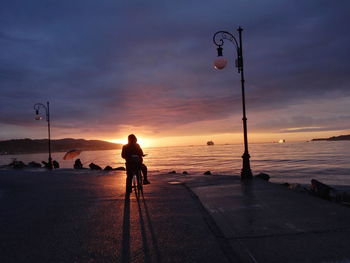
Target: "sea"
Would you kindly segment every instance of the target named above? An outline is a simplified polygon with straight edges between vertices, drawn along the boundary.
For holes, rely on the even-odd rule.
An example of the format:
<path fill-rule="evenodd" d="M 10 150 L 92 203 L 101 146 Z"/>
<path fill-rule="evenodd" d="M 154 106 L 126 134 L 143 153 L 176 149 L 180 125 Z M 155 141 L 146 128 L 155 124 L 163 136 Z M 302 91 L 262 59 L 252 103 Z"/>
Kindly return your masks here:
<path fill-rule="evenodd" d="M 310 179 L 316 179 L 327 184 L 334 185 L 350 186 L 350 141 L 309 141 L 311 142 L 261 143 L 250 143 L 249 148 L 251 167 L 253 174 L 266 173 L 270 175 L 272 182 L 282 183 L 286 182 L 291 183 L 310 184 Z M 220 145 L 216 144 L 211 146 L 204 145 L 200 146 L 149 147 L 143 149 L 147 155 L 143 160 L 148 167 L 150 172 L 158 172 L 167 173 L 173 171 L 181 174 L 185 171 L 191 175 L 200 176 L 205 172 L 210 170 L 212 174 L 219 175 L 240 175 L 242 164 L 243 144 L 230 144 Z M 124 166 L 124 161 L 121 157 L 121 150 L 107 150 L 103 151 L 84 151 L 76 158 L 80 158 L 85 168 L 92 162 L 99 165 L 103 168 L 108 165 L 114 168 Z M 26 163 L 33 161 L 40 162 L 47 159 L 47 153 L 42 153 L 38 154 L 6 155 L 0 155 L 0 165 L 8 164 L 14 159 L 22 161 Z M 63 160 L 64 153 L 53 153 L 51 157 L 59 162 L 61 168 L 72 168 L 74 160 Z"/>

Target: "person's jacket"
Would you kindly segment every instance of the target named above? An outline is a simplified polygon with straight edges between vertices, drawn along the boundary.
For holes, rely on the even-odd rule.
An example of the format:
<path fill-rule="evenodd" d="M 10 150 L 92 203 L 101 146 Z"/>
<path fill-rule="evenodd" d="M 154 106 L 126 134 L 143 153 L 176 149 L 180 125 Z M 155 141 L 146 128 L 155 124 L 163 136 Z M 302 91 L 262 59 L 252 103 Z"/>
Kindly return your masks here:
<path fill-rule="evenodd" d="M 125 159 L 127 163 L 132 157 L 132 155 L 138 155 L 142 163 L 143 159 L 143 155 L 144 155 L 142 150 L 139 144 L 135 143 L 136 144 L 127 144 L 123 146 L 121 155 L 123 159 Z"/>

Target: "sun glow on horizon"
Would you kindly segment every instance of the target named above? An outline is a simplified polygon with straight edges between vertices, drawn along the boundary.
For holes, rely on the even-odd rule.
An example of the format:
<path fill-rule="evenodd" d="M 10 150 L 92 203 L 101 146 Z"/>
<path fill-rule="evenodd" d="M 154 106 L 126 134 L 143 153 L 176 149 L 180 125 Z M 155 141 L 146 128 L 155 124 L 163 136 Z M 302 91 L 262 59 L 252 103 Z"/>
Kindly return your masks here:
<path fill-rule="evenodd" d="M 154 146 L 153 144 L 153 140 L 151 139 L 142 138 L 138 136 L 136 136 L 137 138 L 137 142 L 141 147 L 145 148 Z M 128 140 L 126 135 L 125 138 L 115 139 L 108 139 L 107 141 L 114 143 L 122 144 L 124 145 L 128 143 Z"/>
<path fill-rule="evenodd" d="M 157 147 L 184 146 L 203 145 L 207 145 L 207 141 L 213 141 L 215 145 L 226 144 L 243 144 L 243 135 L 240 131 L 239 133 L 227 133 L 204 135 L 171 136 L 167 136 L 154 138 L 150 137 L 146 138 L 137 136 L 138 142 L 142 148 Z M 248 143 L 275 143 L 280 141 L 283 142 L 291 142 L 308 141 L 314 138 L 330 137 L 332 136 L 344 134 L 349 134 L 350 130 L 338 131 L 340 132 L 328 131 L 300 132 L 276 132 L 272 133 L 256 132 L 252 132 L 248 133 Z M 127 135 L 122 138 L 114 139 L 107 139 L 107 141 L 124 145 L 127 144 Z"/>

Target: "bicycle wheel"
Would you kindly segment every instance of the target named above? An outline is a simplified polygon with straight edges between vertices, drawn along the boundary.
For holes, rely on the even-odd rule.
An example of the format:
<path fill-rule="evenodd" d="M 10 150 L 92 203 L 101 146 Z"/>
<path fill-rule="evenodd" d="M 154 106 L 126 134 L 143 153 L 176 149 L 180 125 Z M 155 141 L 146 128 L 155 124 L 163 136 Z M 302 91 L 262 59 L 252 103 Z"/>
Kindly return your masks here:
<path fill-rule="evenodd" d="M 136 193 L 138 182 L 136 174 L 134 174 L 132 178 L 132 188 L 136 189 L 135 190 Z"/>
<path fill-rule="evenodd" d="M 141 170 L 138 170 L 137 175 L 137 183 L 138 191 L 142 193 L 143 193 L 143 184 L 142 179 Z"/>

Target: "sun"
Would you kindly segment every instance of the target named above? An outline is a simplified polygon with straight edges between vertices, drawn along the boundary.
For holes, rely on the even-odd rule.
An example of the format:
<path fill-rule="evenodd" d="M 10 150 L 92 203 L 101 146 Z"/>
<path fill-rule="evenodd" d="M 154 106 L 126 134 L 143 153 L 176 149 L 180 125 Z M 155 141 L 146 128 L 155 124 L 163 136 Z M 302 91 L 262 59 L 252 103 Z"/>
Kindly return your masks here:
<path fill-rule="evenodd" d="M 149 139 L 137 136 L 137 142 L 140 146 L 144 148 L 147 147 L 152 147 L 152 143 L 153 144 L 151 139 Z M 109 142 L 111 142 L 125 145 L 126 144 L 128 143 L 127 136 L 124 137 L 126 138 L 114 139 L 108 139 Z"/>

